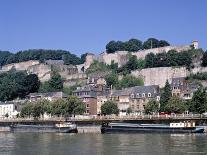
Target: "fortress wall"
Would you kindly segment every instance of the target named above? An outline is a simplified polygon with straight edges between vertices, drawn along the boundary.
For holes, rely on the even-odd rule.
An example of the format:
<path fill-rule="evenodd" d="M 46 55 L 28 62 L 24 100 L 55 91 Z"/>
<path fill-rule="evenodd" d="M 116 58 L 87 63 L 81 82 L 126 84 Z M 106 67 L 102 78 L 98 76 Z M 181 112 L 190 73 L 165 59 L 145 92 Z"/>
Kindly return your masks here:
<path fill-rule="evenodd" d="M 39 65 L 35 65 L 28 67 L 27 72 L 31 74 L 37 74 L 41 82 L 44 82 L 49 80 L 51 76 L 50 77 L 51 69 L 50 65 L 42 64 L 37 64 Z"/>
<path fill-rule="evenodd" d="M 28 67 L 39 64 L 41 63 L 37 60 L 29 60 L 31 61 L 27 61 L 18 63 L 14 63 L 3 66 L 2 65 L 2 70 L 8 71 L 14 67 L 15 67 L 16 70 L 27 70 Z"/>
<path fill-rule="evenodd" d="M 142 77 L 144 80 L 144 85 L 160 85 L 160 87 L 164 87 L 166 80 L 168 80 L 171 84 L 172 78 L 181 77 L 186 77 L 192 73 L 194 74 L 200 72 L 207 72 L 207 67 L 197 67 L 193 69 L 190 71 L 188 70 L 184 67 L 177 68 L 169 67 L 161 67 L 157 68 L 147 68 L 145 69 L 132 71 L 132 73 L 131 74 L 137 77 Z"/>
<path fill-rule="evenodd" d="M 187 50 L 189 50 L 191 47 L 188 45 L 184 46 L 169 46 L 157 48 L 150 49 L 137 51 L 138 52 L 133 52 L 132 55 L 136 55 L 138 59 L 139 58 L 144 59 L 147 54 L 152 53 L 156 54 L 170 51 L 171 50 L 175 50 L 179 52 Z"/>

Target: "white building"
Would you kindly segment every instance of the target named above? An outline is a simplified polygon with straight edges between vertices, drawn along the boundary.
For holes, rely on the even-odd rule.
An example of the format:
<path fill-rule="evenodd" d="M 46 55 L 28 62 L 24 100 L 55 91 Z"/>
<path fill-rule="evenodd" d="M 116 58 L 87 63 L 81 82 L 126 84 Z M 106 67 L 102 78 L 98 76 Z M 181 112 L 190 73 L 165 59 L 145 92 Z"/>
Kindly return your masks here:
<path fill-rule="evenodd" d="M 17 108 L 16 108 L 15 104 L 11 103 L 1 102 L 0 105 L 0 118 L 15 118 L 19 112 L 17 112 Z"/>

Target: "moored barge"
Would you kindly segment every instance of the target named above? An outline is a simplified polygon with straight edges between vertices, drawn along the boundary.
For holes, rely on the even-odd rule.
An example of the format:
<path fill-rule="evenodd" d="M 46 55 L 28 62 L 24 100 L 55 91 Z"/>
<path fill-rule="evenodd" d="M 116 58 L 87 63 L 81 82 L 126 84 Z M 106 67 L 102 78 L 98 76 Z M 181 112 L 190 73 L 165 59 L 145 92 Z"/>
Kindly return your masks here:
<path fill-rule="evenodd" d="M 31 125 L 19 124 L 11 125 L 10 128 L 12 132 L 49 132 L 66 133 L 76 133 L 78 132 L 77 127 L 77 125 L 69 122 L 60 122 L 62 123 L 58 123 L 54 125 L 40 125 L 42 124 Z"/>
<path fill-rule="evenodd" d="M 102 124 L 101 131 L 103 133 L 124 133 L 122 132 L 129 133 L 168 133 L 202 133 L 204 132 L 204 128 L 202 127 L 197 127 L 195 126 L 195 122 L 180 122 L 178 123 L 170 123 L 169 125 L 165 124 L 142 124 L 124 123 L 106 123 Z"/>

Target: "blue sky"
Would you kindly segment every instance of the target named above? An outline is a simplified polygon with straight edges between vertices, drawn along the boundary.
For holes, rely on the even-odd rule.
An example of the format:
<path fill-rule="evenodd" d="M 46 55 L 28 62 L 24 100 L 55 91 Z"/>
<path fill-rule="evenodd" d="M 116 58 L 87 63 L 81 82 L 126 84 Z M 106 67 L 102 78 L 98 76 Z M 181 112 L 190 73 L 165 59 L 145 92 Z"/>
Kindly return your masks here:
<path fill-rule="evenodd" d="M 105 45 L 111 40 L 120 40 L 125 41 L 131 38 L 137 38 L 141 40 L 145 40 L 150 37 L 153 37 L 166 40 L 175 45 L 189 44 L 193 40 L 198 40 L 202 48 L 206 50 L 207 48 L 207 0 L 0 0 L 0 50 L 8 50 L 14 52 L 22 50 L 38 48 L 51 49 L 63 49 L 68 50 L 78 55 L 87 52 L 99 53 L 105 50 Z"/>

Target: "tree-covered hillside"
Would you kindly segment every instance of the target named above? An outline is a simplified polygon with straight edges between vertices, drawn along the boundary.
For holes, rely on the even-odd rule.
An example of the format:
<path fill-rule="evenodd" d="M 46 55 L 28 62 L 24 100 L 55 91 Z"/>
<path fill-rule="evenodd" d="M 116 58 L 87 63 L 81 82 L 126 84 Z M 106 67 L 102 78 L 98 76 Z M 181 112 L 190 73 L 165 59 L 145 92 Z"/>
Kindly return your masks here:
<path fill-rule="evenodd" d="M 30 50 L 20 51 L 14 54 L 10 52 L 6 51 L 0 51 L 0 64 L 1 66 L 6 64 L 15 63 L 31 60 L 38 60 L 42 62 L 45 60 L 50 60 L 48 59 L 55 60 L 61 60 L 63 59 L 65 64 L 71 64 L 75 65 L 80 64 L 82 63 L 81 59 L 74 54 L 72 54 L 68 51 L 62 50 L 54 50 L 36 49 L 32 49 Z"/>

